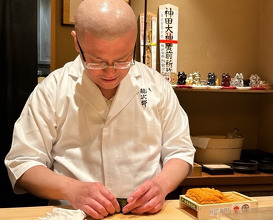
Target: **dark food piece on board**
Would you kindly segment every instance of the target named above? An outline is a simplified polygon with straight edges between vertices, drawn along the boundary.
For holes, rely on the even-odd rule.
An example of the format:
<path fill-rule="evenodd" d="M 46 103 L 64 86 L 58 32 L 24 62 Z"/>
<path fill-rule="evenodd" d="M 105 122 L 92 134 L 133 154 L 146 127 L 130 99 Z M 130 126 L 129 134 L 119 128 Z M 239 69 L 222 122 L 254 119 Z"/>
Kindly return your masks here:
<path fill-rule="evenodd" d="M 117 200 L 120 206 L 120 211 L 122 214 L 122 210 L 124 206 L 128 204 L 127 199 L 128 198 L 117 198 Z"/>

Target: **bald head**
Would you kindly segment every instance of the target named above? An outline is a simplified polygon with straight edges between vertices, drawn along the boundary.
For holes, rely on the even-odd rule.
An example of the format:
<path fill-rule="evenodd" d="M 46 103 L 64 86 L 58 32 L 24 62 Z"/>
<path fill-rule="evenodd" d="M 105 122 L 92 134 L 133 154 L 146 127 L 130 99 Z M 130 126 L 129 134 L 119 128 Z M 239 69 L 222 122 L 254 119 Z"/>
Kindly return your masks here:
<path fill-rule="evenodd" d="M 85 0 L 80 3 L 77 11 L 75 19 L 75 30 L 77 34 L 78 38 L 83 38 L 86 33 L 90 33 L 95 37 L 107 40 L 113 40 L 131 31 L 137 35 L 137 27 L 136 18 L 134 13 L 130 6 L 123 0 Z"/>

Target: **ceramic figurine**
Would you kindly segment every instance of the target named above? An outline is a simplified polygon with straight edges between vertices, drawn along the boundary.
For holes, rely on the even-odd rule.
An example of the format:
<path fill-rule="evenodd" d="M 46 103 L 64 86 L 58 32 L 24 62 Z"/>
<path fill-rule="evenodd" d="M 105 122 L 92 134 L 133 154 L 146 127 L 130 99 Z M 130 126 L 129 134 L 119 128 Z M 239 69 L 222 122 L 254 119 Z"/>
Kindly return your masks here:
<path fill-rule="evenodd" d="M 222 86 L 229 87 L 230 85 L 231 78 L 229 74 L 230 73 L 223 73 L 222 76 L 222 80 L 221 84 Z"/>
<path fill-rule="evenodd" d="M 189 77 L 187 77 L 186 81 L 186 85 L 191 85 L 189 86 L 193 85 L 193 74 L 191 73 L 190 72 Z"/>
<path fill-rule="evenodd" d="M 252 87 L 259 87 L 261 79 L 257 74 L 252 74 L 250 77 L 250 81 L 249 85 Z"/>
<path fill-rule="evenodd" d="M 180 85 L 185 85 L 186 83 L 187 75 L 184 71 L 182 72 L 178 72 L 178 79 L 177 84 Z"/>
<path fill-rule="evenodd" d="M 199 71 L 198 72 L 194 72 L 193 75 L 193 85 L 200 86 L 201 84 L 201 79 Z"/>
<path fill-rule="evenodd" d="M 214 86 L 216 85 L 216 77 L 215 73 L 208 73 L 207 85 Z"/>

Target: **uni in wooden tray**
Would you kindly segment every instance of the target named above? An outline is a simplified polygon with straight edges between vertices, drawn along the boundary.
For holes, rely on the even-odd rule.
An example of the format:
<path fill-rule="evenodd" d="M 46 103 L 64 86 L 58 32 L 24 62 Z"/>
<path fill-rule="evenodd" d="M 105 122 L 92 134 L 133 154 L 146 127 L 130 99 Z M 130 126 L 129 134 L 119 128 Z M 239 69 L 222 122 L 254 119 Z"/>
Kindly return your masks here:
<path fill-rule="evenodd" d="M 258 201 L 247 196 L 234 191 L 229 191 L 231 192 L 222 192 L 224 196 L 228 198 L 232 201 L 230 202 L 213 203 L 209 204 L 200 204 L 184 195 L 180 195 L 179 202 L 179 208 L 183 208 L 183 209 L 188 207 L 196 211 L 195 213 L 197 218 L 201 220 L 213 219 L 218 217 L 222 214 L 220 213 L 228 212 L 232 213 L 239 212 L 244 212 L 250 210 L 248 209 L 257 208 L 258 206 Z"/>

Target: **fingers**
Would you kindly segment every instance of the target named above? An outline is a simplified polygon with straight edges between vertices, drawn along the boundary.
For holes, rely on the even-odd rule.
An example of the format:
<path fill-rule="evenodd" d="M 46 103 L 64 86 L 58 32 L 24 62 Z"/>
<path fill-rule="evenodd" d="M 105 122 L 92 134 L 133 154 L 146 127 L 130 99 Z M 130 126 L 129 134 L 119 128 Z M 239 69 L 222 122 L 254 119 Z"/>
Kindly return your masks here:
<path fill-rule="evenodd" d="M 92 207 L 97 211 L 103 215 L 106 216 L 109 214 L 114 214 L 115 212 L 115 208 L 111 202 L 112 201 L 110 201 L 106 198 L 102 196 L 101 196 L 97 198 L 94 198 L 94 201 L 92 203 Z"/>
<path fill-rule="evenodd" d="M 93 201 L 93 203 L 92 207 L 89 205 L 85 205 L 82 207 L 82 211 L 83 211 L 92 217 L 92 218 L 97 219 L 102 219 L 108 215 L 107 210 L 106 212 L 105 208 L 95 201 Z"/>
<path fill-rule="evenodd" d="M 128 203 L 122 210 L 123 213 L 127 213 L 136 208 L 142 205 L 152 198 L 152 196 L 148 193 L 151 188 L 150 184 L 146 183 L 143 184 L 134 191 L 127 199 Z"/>
<path fill-rule="evenodd" d="M 130 212 L 136 214 L 151 213 L 155 213 L 161 210 L 164 204 L 165 198 L 164 193 L 163 195 L 162 191 L 159 186 L 152 181 L 147 181 L 143 184 L 132 193 L 127 199 L 128 203 L 123 209 L 123 213 L 127 213 Z"/>
<path fill-rule="evenodd" d="M 102 201 L 101 202 L 103 205 L 108 211 L 108 212 L 112 214 L 116 212 L 117 213 L 121 212 L 120 211 L 120 207 L 118 202 L 115 196 L 106 188 L 104 188 L 101 192 L 101 194 L 107 199 L 105 199 Z"/>
<path fill-rule="evenodd" d="M 158 204 L 153 208 L 151 210 L 147 211 L 147 213 L 152 214 L 154 214 L 160 211 L 161 211 L 161 210 L 163 207 L 164 203 L 160 203 Z"/>
<path fill-rule="evenodd" d="M 94 200 L 91 202 L 87 205 L 87 204 L 82 207 L 82 210 L 93 218 L 96 219 L 101 219 L 109 215 L 109 214 L 113 214 L 116 212 L 112 211 L 109 211 L 109 208 L 108 209 L 105 207 L 110 207 L 107 205 L 103 205 L 106 203 L 102 202 L 98 202 Z"/>
<path fill-rule="evenodd" d="M 98 214 L 97 218 L 101 218 L 101 216 L 105 217 L 106 216 L 109 214 L 113 214 L 116 212 L 120 212 L 120 208 L 118 203 L 115 197 L 107 188 L 103 186 L 99 186 L 99 193 L 95 195 L 93 195 L 93 201 L 91 201 L 92 207 L 90 208 L 95 210 Z M 91 212 L 93 211 L 91 210 L 90 210 Z"/>
<path fill-rule="evenodd" d="M 144 195 L 146 194 L 144 193 L 147 193 L 151 188 L 152 187 L 150 181 L 146 181 L 145 183 L 141 185 L 133 192 L 131 194 L 128 198 L 128 200 L 127 200 L 129 203 L 133 201 L 134 200 L 136 200 Z"/>
<path fill-rule="evenodd" d="M 120 212 L 120 208 L 118 203 L 114 195 L 104 186 L 100 183 L 82 183 L 81 186 L 80 190 L 75 192 L 76 197 L 74 203 L 72 204 L 74 208 L 79 208 L 89 215 L 95 219 L 101 219 L 109 215 L 109 214 L 113 214 L 116 212 Z"/>
<path fill-rule="evenodd" d="M 72 201 L 73 207 L 82 209 L 85 213 L 89 215 L 95 219 L 102 219 L 110 214 L 119 213 L 120 211 L 120 207 L 118 202 L 114 195 L 104 186 L 100 183 L 81 183 L 79 188 L 77 187 L 78 190 L 74 191 L 73 195 L 76 195 Z M 154 181 L 149 180 L 144 183 L 133 192 L 127 199 L 128 203 L 127 205 L 123 207 L 123 213 L 131 212 L 136 214 L 151 213 L 155 213 L 161 210 L 163 206 L 165 199 L 164 194 L 158 184 Z"/>
<path fill-rule="evenodd" d="M 131 213 L 135 214 L 139 214 L 146 213 L 153 214 L 159 212 L 162 208 L 164 203 L 161 203 L 156 197 L 154 198 L 142 205 L 138 207 L 133 209 L 132 211 L 131 209 Z"/>

